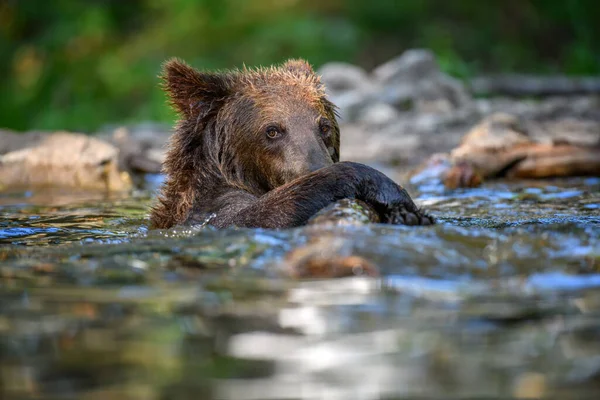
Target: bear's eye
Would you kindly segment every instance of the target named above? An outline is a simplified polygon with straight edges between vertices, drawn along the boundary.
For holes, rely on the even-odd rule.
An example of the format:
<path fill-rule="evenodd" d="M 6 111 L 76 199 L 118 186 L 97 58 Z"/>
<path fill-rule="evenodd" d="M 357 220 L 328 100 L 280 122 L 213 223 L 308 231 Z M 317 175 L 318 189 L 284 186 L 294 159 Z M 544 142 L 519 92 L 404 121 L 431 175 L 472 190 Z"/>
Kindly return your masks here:
<path fill-rule="evenodd" d="M 327 120 L 323 120 L 320 122 L 320 126 L 319 128 L 322 135 L 326 137 L 327 135 L 328 137 L 331 132 L 331 128 L 332 129 L 330 124 Z"/>
<path fill-rule="evenodd" d="M 266 134 L 269 139 L 275 139 L 281 136 L 282 133 L 280 129 L 276 126 L 270 126 L 266 128 Z"/>

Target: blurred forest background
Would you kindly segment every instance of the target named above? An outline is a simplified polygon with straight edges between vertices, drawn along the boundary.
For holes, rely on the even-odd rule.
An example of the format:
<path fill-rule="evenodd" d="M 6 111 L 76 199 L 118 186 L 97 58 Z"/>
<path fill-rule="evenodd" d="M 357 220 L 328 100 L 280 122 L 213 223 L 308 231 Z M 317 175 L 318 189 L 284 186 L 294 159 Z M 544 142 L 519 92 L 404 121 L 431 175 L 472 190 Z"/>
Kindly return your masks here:
<path fill-rule="evenodd" d="M 50 0 L 0 0 L 0 127 L 22 130 L 33 129 L 63 129 L 91 132 L 108 123 L 146 121 L 171 121 L 173 117 L 157 84 L 160 65 L 168 57 L 179 56 L 198 68 L 222 68 L 278 62 L 290 57 L 304 57 L 317 67 L 328 61 L 347 61 L 370 69 L 410 48 L 423 47 L 432 49 L 438 56 L 442 69 L 457 77 L 466 78 L 485 73 L 526 72 L 539 74 L 562 73 L 573 75 L 600 74 L 600 4 L 595 0 L 168 0 Z"/>

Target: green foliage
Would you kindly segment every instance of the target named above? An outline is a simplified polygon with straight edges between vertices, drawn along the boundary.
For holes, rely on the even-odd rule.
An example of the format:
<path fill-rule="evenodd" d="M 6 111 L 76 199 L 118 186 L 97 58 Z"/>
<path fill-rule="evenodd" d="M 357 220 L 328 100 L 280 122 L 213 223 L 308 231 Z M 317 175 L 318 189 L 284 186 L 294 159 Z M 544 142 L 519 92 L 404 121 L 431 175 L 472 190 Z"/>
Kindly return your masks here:
<path fill-rule="evenodd" d="M 160 66 L 165 59 L 177 55 L 199 68 L 216 68 L 275 63 L 290 57 L 305 57 L 316 66 L 332 60 L 349 61 L 370 68 L 415 46 L 434 49 L 443 69 L 459 77 L 468 77 L 481 72 L 519 71 L 545 73 L 600 74 L 600 31 L 597 27 L 600 11 L 595 0 L 369 0 L 90 0 L 86 1 L 66 0 L 4 0 L 0 5 L 0 72 L 4 76 L 0 88 L 0 126 L 16 129 L 63 129 L 92 131 L 107 123 L 147 120 L 171 121 L 174 117 L 157 85 Z"/>

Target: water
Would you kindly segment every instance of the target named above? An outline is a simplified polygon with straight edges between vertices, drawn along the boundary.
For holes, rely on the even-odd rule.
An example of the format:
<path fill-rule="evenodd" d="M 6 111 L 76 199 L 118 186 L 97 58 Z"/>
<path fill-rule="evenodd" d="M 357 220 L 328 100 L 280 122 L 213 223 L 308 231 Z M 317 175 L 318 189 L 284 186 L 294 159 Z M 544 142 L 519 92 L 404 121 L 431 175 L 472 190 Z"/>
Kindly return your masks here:
<path fill-rule="evenodd" d="M 160 232 L 147 230 L 147 211 L 152 199 L 149 191 L 116 198 L 70 193 L 18 193 L 0 195 L 0 393 L 2 398 L 83 399 L 364 399 L 509 397 L 596 399 L 600 390 L 600 178 L 489 184 L 481 188 L 446 192 L 438 186 L 422 187 L 415 198 L 440 220 L 436 227 L 398 227 L 378 225 L 355 227 L 311 227 L 282 231 L 236 229 L 180 228 Z M 290 250 L 299 249 L 330 257 L 359 256 L 377 267 L 380 278 L 361 276 L 341 279 L 295 280 L 288 276 L 298 265 Z"/>

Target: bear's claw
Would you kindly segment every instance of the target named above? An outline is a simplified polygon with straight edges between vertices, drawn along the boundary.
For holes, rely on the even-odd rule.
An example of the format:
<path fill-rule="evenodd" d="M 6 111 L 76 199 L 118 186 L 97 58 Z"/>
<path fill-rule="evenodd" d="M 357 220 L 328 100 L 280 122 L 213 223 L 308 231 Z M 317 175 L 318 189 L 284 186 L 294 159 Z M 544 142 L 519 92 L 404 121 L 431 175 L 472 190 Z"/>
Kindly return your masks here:
<path fill-rule="evenodd" d="M 399 224 L 413 226 L 422 225 L 420 226 L 435 225 L 435 219 L 430 215 L 426 213 L 419 209 L 413 212 L 408 210 L 404 207 L 400 207 L 391 211 L 390 211 L 386 217 L 384 222 L 391 224 Z"/>

